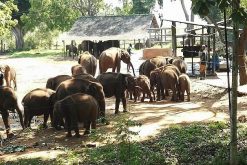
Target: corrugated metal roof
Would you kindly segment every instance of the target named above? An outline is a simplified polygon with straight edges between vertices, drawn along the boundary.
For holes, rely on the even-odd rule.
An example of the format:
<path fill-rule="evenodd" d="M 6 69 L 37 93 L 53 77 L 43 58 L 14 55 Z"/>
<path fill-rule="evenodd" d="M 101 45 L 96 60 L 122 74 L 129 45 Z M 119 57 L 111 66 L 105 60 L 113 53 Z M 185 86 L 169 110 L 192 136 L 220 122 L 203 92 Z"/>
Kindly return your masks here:
<path fill-rule="evenodd" d="M 90 16 L 80 17 L 74 24 L 71 29 L 67 34 L 69 37 L 74 38 L 79 38 L 85 40 L 122 40 L 141 39 L 146 38 L 148 37 L 148 33 L 147 29 L 150 28 L 159 28 L 159 26 L 155 17 L 152 13 L 148 15 L 140 15 L 118 16 Z"/>

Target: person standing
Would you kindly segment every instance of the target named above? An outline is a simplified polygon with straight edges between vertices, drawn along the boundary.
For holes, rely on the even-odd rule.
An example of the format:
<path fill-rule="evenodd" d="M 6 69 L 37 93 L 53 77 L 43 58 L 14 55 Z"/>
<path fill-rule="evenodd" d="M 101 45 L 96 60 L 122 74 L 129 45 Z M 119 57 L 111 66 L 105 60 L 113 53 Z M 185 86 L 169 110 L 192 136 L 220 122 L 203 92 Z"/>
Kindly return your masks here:
<path fill-rule="evenodd" d="M 204 80 L 206 77 L 206 71 L 207 57 L 208 53 L 206 47 L 207 47 L 206 45 L 202 45 L 202 52 L 200 54 L 200 80 Z"/>

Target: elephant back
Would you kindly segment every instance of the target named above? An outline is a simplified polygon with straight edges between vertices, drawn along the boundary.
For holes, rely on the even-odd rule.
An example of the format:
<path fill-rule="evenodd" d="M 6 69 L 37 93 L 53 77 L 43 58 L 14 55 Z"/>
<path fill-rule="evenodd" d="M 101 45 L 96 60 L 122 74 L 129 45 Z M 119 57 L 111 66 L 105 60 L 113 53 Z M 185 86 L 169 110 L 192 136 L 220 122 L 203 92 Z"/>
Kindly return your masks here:
<path fill-rule="evenodd" d="M 85 52 L 84 53 L 80 55 L 78 62 L 78 63 L 86 69 L 87 73 L 91 74 L 91 75 L 95 76 L 97 65 L 97 59 L 87 51 Z"/>
<path fill-rule="evenodd" d="M 68 75 L 59 75 L 48 79 L 46 84 L 46 88 L 53 89 L 51 90 L 56 90 L 57 88 L 61 83 L 62 82 L 66 80 L 71 79 L 72 77 Z"/>
<path fill-rule="evenodd" d="M 5 87 L 5 86 L 0 88 L 0 110 L 9 110 L 14 111 L 14 110 L 17 105 L 17 97 L 14 91 L 11 87 Z"/>
<path fill-rule="evenodd" d="M 79 74 L 72 77 L 78 79 L 86 80 L 94 82 L 100 82 L 90 74 Z"/>
<path fill-rule="evenodd" d="M 187 69 L 187 65 L 183 59 L 177 58 L 179 59 L 174 59 L 172 63 L 173 65 L 177 66 L 177 67 L 180 71 L 182 73 L 186 73 Z"/>

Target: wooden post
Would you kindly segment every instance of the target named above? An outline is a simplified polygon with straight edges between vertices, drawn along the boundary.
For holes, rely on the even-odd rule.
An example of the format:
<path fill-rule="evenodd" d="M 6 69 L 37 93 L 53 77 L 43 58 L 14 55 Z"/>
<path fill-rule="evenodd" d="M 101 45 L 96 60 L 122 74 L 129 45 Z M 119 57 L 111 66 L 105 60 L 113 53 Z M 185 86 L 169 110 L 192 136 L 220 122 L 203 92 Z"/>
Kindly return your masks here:
<path fill-rule="evenodd" d="M 216 60 L 215 59 L 216 53 L 215 48 L 216 50 L 216 38 L 215 33 L 216 31 L 214 27 L 213 32 L 213 55 L 212 59 Z M 213 63 L 212 63 L 214 66 L 212 72 L 214 75 L 215 73 L 215 63 L 213 62 L 216 62 L 212 60 Z"/>
<path fill-rule="evenodd" d="M 138 39 L 139 46 L 138 44 L 139 48 L 138 50 L 140 50 L 140 39 Z"/>
<path fill-rule="evenodd" d="M 177 55 L 176 50 L 177 46 L 176 35 L 176 22 L 174 21 L 172 21 L 172 28 L 171 26 L 172 32 L 172 44 L 173 54 L 176 58 Z"/>
<path fill-rule="evenodd" d="M 62 39 L 63 46 L 64 58 L 66 56 L 65 43 L 64 39 L 63 41 Z"/>
<path fill-rule="evenodd" d="M 204 38 L 203 40 L 204 34 L 204 26 L 202 26 L 202 32 L 200 40 L 200 44 L 203 45 L 204 43 Z"/>
<path fill-rule="evenodd" d="M 160 43 L 162 49 L 163 45 L 162 42 L 163 44 L 163 37 L 162 28 L 161 30 L 161 40 L 160 38 L 161 42 Z"/>
<path fill-rule="evenodd" d="M 1 40 L 1 48 L 0 52 L 3 53 L 3 40 Z"/>

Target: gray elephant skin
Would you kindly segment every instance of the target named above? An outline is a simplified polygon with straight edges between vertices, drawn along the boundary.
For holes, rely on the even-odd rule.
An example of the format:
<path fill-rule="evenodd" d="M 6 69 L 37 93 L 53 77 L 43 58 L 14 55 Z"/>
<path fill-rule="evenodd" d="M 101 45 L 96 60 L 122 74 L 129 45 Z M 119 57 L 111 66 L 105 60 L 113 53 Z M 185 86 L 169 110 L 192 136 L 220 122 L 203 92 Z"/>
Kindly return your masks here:
<path fill-rule="evenodd" d="M 70 95 L 77 93 L 85 93 L 91 95 L 98 101 L 99 109 L 99 113 L 98 117 L 105 117 L 105 97 L 102 85 L 99 83 L 81 79 L 70 79 L 65 81 L 60 84 L 56 91 L 55 100 L 57 101 L 61 100 Z"/>
<path fill-rule="evenodd" d="M 89 134 L 90 132 L 90 125 L 92 129 L 96 129 L 96 121 L 99 107 L 97 102 L 93 96 L 86 94 L 81 93 L 77 93 L 68 96 L 61 100 L 56 102 L 54 106 L 54 125 L 56 126 L 61 120 L 65 119 L 65 123 L 67 123 L 67 128 L 68 130 L 67 137 L 72 137 L 71 130 L 75 130 L 75 135 L 76 137 L 80 137 L 78 125 L 78 122 L 83 122 L 86 129 L 84 133 L 85 134 Z"/>
<path fill-rule="evenodd" d="M 47 122 L 50 115 L 51 121 L 52 123 L 53 119 L 53 109 L 54 101 L 53 99 L 55 95 L 55 91 L 47 88 L 37 88 L 27 93 L 22 100 L 22 102 L 24 109 L 24 123 L 25 127 L 30 127 L 31 121 L 34 116 L 37 116 L 44 115 L 44 119 L 43 126 L 45 128 L 47 128 Z"/>
<path fill-rule="evenodd" d="M 108 73 L 103 73 L 99 75 L 98 75 L 96 79 L 102 84 L 105 95 L 106 98 L 110 97 L 115 96 L 116 100 L 115 105 L 115 114 L 119 113 L 119 107 L 120 101 L 122 101 L 123 107 L 123 111 L 126 112 L 127 112 L 126 105 L 126 98 L 125 93 L 126 89 L 134 91 L 136 84 L 134 78 L 134 77 L 129 74 L 116 73 L 110 72 L 106 72 Z"/>
<path fill-rule="evenodd" d="M 144 75 L 141 75 L 137 77 L 136 80 L 136 85 L 140 87 L 141 89 L 142 94 L 143 92 L 143 98 L 142 96 L 141 102 L 144 102 L 145 96 L 145 94 L 147 94 L 150 100 L 150 102 L 153 102 L 153 98 L 151 92 L 152 92 L 154 97 L 154 101 L 155 99 L 154 91 L 153 90 L 151 91 L 150 81 L 148 77 Z M 134 95 L 134 99 L 135 103 L 137 99 L 136 96 L 137 95 Z"/>

